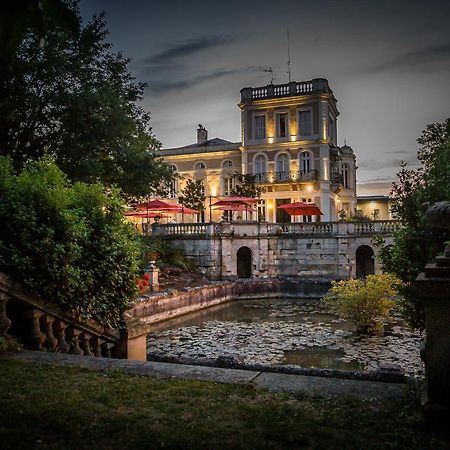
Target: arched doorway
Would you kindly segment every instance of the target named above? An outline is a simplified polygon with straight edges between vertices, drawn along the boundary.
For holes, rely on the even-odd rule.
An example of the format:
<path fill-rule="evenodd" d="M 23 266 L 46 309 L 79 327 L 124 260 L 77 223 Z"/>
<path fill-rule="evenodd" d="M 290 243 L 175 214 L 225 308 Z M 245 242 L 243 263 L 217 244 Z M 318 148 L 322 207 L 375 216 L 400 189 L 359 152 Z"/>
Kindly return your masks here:
<path fill-rule="evenodd" d="M 237 252 L 237 274 L 238 278 L 251 278 L 252 274 L 252 252 L 250 248 L 244 246 L 240 248 Z"/>
<path fill-rule="evenodd" d="M 374 264 L 374 251 L 370 246 L 366 245 L 361 245 L 363 246 L 358 247 L 356 251 L 356 278 L 363 278 L 369 275 L 374 274 L 375 269 Z"/>

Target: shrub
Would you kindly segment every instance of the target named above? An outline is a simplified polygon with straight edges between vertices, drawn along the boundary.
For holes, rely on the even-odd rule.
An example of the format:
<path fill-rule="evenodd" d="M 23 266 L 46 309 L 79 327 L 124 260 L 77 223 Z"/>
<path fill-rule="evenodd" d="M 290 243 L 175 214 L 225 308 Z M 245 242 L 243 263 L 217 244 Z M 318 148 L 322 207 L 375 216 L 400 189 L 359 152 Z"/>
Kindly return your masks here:
<path fill-rule="evenodd" d="M 104 188 L 103 184 L 70 183 L 67 178 L 48 157 L 29 164 L 19 175 L 12 173 L 11 162 L 6 158 L 0 158 L 0 238 L 0 271 L 4 272 L 40 296 L 58 303 L 62 308 L 75 314 L 84 319 L 94 319 L 107 326 L 118 326 L 123 312 L 128 306 L 128 302 L 137 292 L 135 281 L 139 273 L 140 245 L 130 224 L 125 221 L 123 214 L 125 206 L 117 190 Z"/>
<path fill-rule="evenodd" d="M 383 274 L 381 275 L 370 275 L 363 279 L 353 279 L 337 281 L 332 281 L 332 286 L 326 297 L 327 304 L 337 311 L 339 315 L 355 326 L 357 334 L 373 334 L 383 330 L 383 325 L 382 321 L 388 317 L 391 310 L 395 303 L 394 298 L 397 293 L 396 285 L 400 284 L 400 280 L 390 274 Z"/>

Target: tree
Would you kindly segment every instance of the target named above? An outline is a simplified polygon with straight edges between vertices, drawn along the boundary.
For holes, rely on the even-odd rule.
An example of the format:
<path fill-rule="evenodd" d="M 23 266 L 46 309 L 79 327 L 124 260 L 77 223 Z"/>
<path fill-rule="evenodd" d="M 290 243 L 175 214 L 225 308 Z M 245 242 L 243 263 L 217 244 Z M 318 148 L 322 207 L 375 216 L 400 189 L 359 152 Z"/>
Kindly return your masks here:
<path fill-rule="evenodd" d="M 160 144 L 154 137 L 149 122 L 151 117 L 136 103 L 142 99 L 145 85 L 136 82 L 127 69 L 129 60 L 120 53 L 112 52 L 110 44 L 106 42 L 107 32 L 103 15 L 96 16 L 83 27 L 77 6 L 69 6 L 77 16 L 80 30 L 77 34 L 69 30 L 51 15 L 45 16 L 45 42 L 41 43 L 41 35 L 31 27 L 18 47 L 14 61 L 10 64 L 0 64 L 0 152 L 13 158 L 15 169 L 21 169 L 29 160 L 37 160 L 45 154 L 49 154 L 72 181 L 101 182 L 108 186 L 117 185 L 128 195 L 136 196 L 152 194 L 163 185 L 168 187 L 173 172 L 157 155 Z"/>
<path fill-rule="evenodd" d="M 422 307 L 416 301 L 414 296 L 413 283 L 419 273 L 423 271 L 426 264 L 435 258 L 438 252 L 442 251 L 444 241 L 450 237 L 448 232 L 432 229 L 424 213 L 426 203 L 432 204 L 436 202 L 450 199 L 450 118 L 443 123 L 429 125 L 418 140 L 421 147 L 418 153 L 418 158 L 421 165 L 419 169 L 415 170 L 406 169 L 406 165 L 402 164 L 397 180 L 393 185 L 390 195 L 392 204 L 391 208 L 395 217 L 403 223 L 400 229 L 394 234 L 394 246 L 380 246 L 379 256 L 382 262 L 383 270 L 396 274 L 404 283 L 402 290 L 405 300 L 403 305 L 406 316 L 413 327 L 420 329 L 424 327 L 424 315 Z"/>
<path fill-rule="evenodd" d="M 185 186 L 181 191 L 181 196 L 179 196 L 179 201 L 183 206 L 194 209 L 200 211 L 204 211 L 205 207 L 205 200 L 206 198 L 204 194 L 204 184 L 203 180 L 194 180 L 188 179 Z"/>
<path fill-rule="evenodd" d="M 122 315 L 136 291 L 135 281 L 140 272 L 142 250 L 132 225 L 124 219 L 125 204 L 117 189 L 105 188 L 102 184 L 70 183 L 66 176 L 48 157 L 28 164 L 17 176 L 14 172 L 10 158 L 0 157 L 0 230 L 0 270 L 21 283 L 31 291 L 51 301 L 55 301 L 62 308 L 78 315 L 84 319 L 94 319 L 106 325 L 115 326 L 120 324 Z"/>
<path fill-rule="evenodd" d="M 236 171 L 231 177 L 234 181 L 234 187 L 230 193 L 232 196 L 236 196 L 254 198 L 258 198 L 262 192 L 262 188 L 256 185 L 256 175 L 250 174 L 242 174 Z"/>

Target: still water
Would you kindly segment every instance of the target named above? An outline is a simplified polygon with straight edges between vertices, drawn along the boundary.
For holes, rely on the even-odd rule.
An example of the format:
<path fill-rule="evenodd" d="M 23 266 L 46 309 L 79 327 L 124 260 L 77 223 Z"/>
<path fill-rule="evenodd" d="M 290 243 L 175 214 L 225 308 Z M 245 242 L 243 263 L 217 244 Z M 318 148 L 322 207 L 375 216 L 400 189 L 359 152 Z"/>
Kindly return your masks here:
<path fill-rule="evenodd" d="M 231 357 L 242 363 L 253 363 L 360 371 L 364 370 L 375 369 L 381 364 L 394 364 L 400 366 L 411 376 L 422 376 L 423 368 L 419 356 L 420 336 L 409 331 L 398 317 L 387 325 L 385 335 L 370 337 L 356 337 L 352 332 L 352 328 L 348 323 L 332 313 L 321 303 L 320 299 L 262 299 L 258 300 L 238 300 L 210 308 L 156 325 L 153 332 L 147 338 L 149 360 L 161 357 L 199 359 L 216 359 L 222 357 Z"/>

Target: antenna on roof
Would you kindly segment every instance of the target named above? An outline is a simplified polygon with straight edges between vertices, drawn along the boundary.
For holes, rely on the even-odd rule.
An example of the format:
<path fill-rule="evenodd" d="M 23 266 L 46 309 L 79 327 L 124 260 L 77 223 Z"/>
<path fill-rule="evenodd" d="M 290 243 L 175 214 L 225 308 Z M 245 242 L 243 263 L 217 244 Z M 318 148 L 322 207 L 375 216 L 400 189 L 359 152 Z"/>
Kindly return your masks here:
<path fill-rule="evenodd" d="M 271 79 L 270 84 L 274 84 L 275 75 L 274 74 L 273 69 L 269 67 L 268 69 L 264 69 L 264 72 L 270 73 L 271 75 Z"/>
<path fill-rule="evenodd" d="M 288 81 L 290 84 L 291 80 L 291 73 L 290 62 L 291 64 L 290 55 L 290 43 L 289 26 L 287 29 L 287 47 L 288 59 L 287 63 L 288 69 L 287 74 L 288 72 Z"/>

